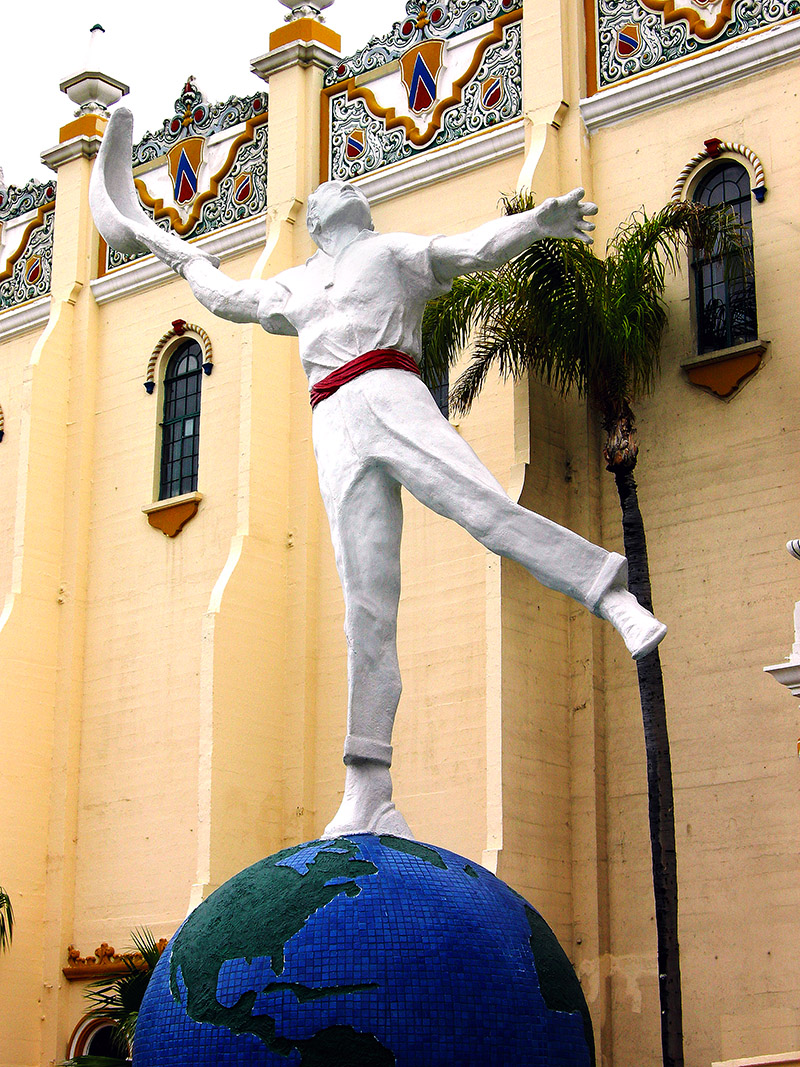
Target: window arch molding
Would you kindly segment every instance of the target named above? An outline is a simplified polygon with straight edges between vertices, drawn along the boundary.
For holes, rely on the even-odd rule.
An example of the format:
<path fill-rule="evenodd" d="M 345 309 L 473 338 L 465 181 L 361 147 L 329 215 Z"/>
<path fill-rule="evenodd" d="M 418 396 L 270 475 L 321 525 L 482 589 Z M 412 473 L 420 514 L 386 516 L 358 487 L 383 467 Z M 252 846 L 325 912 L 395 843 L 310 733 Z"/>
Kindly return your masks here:
<path fill-rule="evenodd" d="M 148 363 L 144 384 L 145 391 L 151 395 L 155 392 L 157 378 L 160 366 L 166 364 L 180 341 L 186 337 L 197 339 L 203 350 L 202 370 L 208 376 L 213 372 L 214 362 L 212 345 L 208 334 L 199 325 L 187 323 L 184 319 L 177 319 L 172 322 L 170 330 L 163 334 L 152 351 Z"/>
<path fill-rule="evenodd" d="M 105 1017 L 86 1015 L 77 1023 L 67 1044 L 67 1060 L 90 1054 L 97 1055 L 99 1050 L 92 1050 L 93 1043 L 101 1042 L 105 1046 L 115 1028 L 113 1019 Z"/>
<path fill-rule="evenodd" d="M 767 190 L 764 169 L 760 159 L 749 147 L 738 143 L 723 141 L 717 138 L 710 138 L 704 142 L 704 149 L 691 158 L 683 167 L 673 187 L 670 199 L 673 203 L 691 199 L 697 186 L 704 178 L 708 170 L 716 166 L 722 159 L 732 157 L 749 171 L 751 191 L 758 204 L 764 202 Z"/>

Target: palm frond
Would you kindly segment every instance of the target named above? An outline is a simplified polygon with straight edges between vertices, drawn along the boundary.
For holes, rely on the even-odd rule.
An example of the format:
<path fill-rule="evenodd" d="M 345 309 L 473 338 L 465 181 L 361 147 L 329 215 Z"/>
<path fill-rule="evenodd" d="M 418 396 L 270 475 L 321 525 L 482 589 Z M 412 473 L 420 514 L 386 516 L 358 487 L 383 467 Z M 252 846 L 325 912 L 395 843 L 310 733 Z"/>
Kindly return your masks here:
<path fill-rule="evenodd" d="M 150 930 L 146 928 L 140 928 L 133 931 L 131 936 L 135 950 L 141 958 L 141 963 L 132 955 L 121 956 L 127 970 L 124 975 L 109 975 L 90 984 L 85 995 L 91 1005 L 90 1016 L 110 1019 L 115 1025 L 115 1043 L 121 1054 L 126 1054 L 132 1044 L 140 1007 L 153 971 L 160 957 L 161 951 Z"/>
<path fill-rule="evenodd" d="M 452 291 L 428 306 L 423 331 L 432 361 L 446 359 L 449 366 L 474 331 L 474 357 L 451 391 L 451 406 L 456 413 L 465 414 L 495 368 L 501 377 L 517 378 L 527 371 L 563 393 L 573 390 L 590 394 L 606 421 L 612 421 L 633 397 L 651 392 L 660 371 L 660 348 L 667 317 L 664 293 L 667 273 L 681 270 L 687 247 L 697 255 L 722 255 L 740 264 L 749 254 L 738 221 L 730 210 L 689 203 L 671 203 L 651 216 L 641 209 L 616 229 L 602 259 L 584 242 L 540 239 L 502 269 L 458 280 Z M 535 206 L 529 193 L 502 198 L 503 210 L 510 215 Z"/>
<path fill-rule="evenodd" d="M 502 279 L 494 272 L 481 272 L 455 279 L 450 291 L 426 305 L 422 325 L 422 350 L 420 364 L 423 379 L 430 386 L 436 385 L 445 375 L 466 345 L 477 320 L 496 302 L 502 300 Z"/>
<path fill-rule="evenodd" d="M 10 897 L 4 888 L 0 887 L 0 951 L 10 948 L 13 940 L 14 920 L 14 912 Z"/>

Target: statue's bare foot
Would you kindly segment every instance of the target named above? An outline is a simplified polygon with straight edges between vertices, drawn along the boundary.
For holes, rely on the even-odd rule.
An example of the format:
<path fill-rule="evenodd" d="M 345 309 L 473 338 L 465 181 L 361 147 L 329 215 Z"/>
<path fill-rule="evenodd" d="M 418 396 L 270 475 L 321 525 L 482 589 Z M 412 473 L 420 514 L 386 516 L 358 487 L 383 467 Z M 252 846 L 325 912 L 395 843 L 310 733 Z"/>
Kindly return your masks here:
<path fill-rule="evenodd" d="M 407 823 L 392 801 L 392 785 L 389 767 L 372 760 L 360 760 L 347 765 L 344 797 L 336 815 L 323 832 L 323 840 L 360 833 L 388 834 L 414 840 Z"/>
<path fill-rule="evenodd" d="M 626 589 L 612 587 L 602 598 L 595 611 L 599 616 L 611 622 L 621 635 L 630 653 L 635 660 L 641 659 L 654 650 L 666 634 L 668 628 L 637 601 L 635 597 Z"/>

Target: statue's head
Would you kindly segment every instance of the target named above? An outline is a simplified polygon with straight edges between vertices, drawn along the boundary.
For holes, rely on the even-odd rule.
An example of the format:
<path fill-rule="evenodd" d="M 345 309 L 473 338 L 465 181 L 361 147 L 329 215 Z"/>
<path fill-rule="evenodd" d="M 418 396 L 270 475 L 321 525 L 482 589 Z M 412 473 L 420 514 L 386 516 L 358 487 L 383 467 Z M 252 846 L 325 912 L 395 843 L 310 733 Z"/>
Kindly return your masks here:
<path fill-rule="evenodd" d="M 374 227 L 369 204 L 365 196 L 351 184 L 341 181 L 329 181 L 321 184 L 314 193 L 309 196 L 307 210 L 307 228 L 312 238 L 319 247 L 324 247 L 326 235 L 343 225 L 352 224 L 371 231 Z"/>

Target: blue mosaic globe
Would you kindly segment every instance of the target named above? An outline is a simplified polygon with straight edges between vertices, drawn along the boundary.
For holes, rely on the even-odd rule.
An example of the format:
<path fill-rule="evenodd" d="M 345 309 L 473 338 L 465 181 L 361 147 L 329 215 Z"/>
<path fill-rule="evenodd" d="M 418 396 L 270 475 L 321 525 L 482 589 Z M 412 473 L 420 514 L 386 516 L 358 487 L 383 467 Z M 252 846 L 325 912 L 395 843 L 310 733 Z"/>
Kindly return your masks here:
<path fill-rule="evenodd" d="M 210 896 L 189 916 L 169 945 L 152 975 L 138 1020 L 133 1057 L 134 1067 L 518 1067 L 592 1067 L 594 1060 L 591 1021 L 581 987 L 568 960 L 546 923 L 520 896 L 486 870 L 450 852 L 395 837 L 367 834 L 291 847 L 246 869 Z"/>

